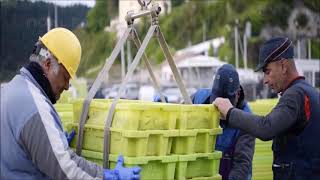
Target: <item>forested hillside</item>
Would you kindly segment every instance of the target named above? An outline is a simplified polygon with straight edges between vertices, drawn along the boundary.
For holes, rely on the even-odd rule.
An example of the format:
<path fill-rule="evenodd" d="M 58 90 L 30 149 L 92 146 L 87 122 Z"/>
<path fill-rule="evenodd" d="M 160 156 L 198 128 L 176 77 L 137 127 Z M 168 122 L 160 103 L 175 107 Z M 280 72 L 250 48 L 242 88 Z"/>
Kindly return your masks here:
<path fill-rule="evenodd" d="M 37 2 L 8 0 L 9 1 L 0 1 L 1 5 L 1 44 L 0 67 L 0 82 L 2 81 L 9 80 L 28 60 L 29 56 L 33 49 L 33 46 L 40 35 L 44 34 L 47 30 L 47 16 L 50 15 L 52 19 L 51 18 L 52 28 L 54 23 L 54 4 L 42 2 Z M 85 22 L 87 13 L 89 9 L 88 7 L 79 5 L 68 7 L 58 7 L 58 18 L 59 16 L 58 26 L 73 29 L 77 27 L 81 22 Z"/>
<path fill-rule="evenodd" d="M 173 54 L 177 50 L 202 41 L 218 37 L 224 36 L 226 40 L 224 44 L 219 50 L 218 55 L 221 59 L 230 63 L 234 63 L 234 30 L 235 20 L 238 19 L 239 34 L 243 35 L 246 21 L 250 21 L 252 25 L 252 35 L 248 43 L 248 63 L 249 67 L 253 67 L 257 64 L 259 47 L 261 43 L 264 39 L 260 35 L 265 27 L 275 27 L 286 32 L 288 27 L 288 18 L 297 5 L 303 6 L 309 9 L 316 14 L 320 14 L 320 0 L 310 0 L 306 1 L 300 0 L 254 0 L 250 1 L 246 0 L 189 0 L 188 3 L 184 0 L 173 0 L 171 13 L 159 19 L 161 29 Z M 41 2 L 32 3 L 28 1 L 24 1 L 7 0 L 1 2 L 1 44 L 0 81 L 6 80 L 10 79 L 13 75 L 28 59 L 28 57 L 38 36 L 46 32 L 46 19 L 48 14 L 53 18 L 53 4 Z M 118 0 L 97 0 L 94 8 L 89 9 L 83 6 L 59 7 L 59 26 L 66 27 L 72 29 L 79 38 L 81 43 L 83 52 L 80 66 L 77 75 L 84 77 L 94 78 L 102 67 L 105 60 L 110 54 L 114 47 L 117 41 L 116 36 L 116 32 L 107 32 L 103 29 L 110 24 L 111 19 L 117 16 L 119 3 Z M 158 43 L 152 40 L 146 51 L 149 58 L 153 64 L 161 63 L 164 59 Z M 311 53 L 313 58 L 320 58 L 320 37 L 311 37 L 312 51 Z M 140 37 L 142 40 L 150 24 L 150 19 L 144 19 L 141 23 L 136 25 Z M 296 22 L 303 24 L 307 20 L 302 16 Z M 77 27 L 82 21 L 86 22 L 84 27 Z M 136 49 L 132 48 L 134 57 Z"/>
<path fill-rule="evenodd" d="M 164 35 L 172 52 L 186 47 L 190 44 L 195 44 L 203 41 L 204 26 L 206 40 L 221 36 L 226 37 L 226 42 L 219 50 L 219 58 L 230 63 L 234 63 L 234 29 L 235 19 L 239 19 L 239 30 L 241 35 L 243 35 L 246 20 L 252 23 L 252 35 L 248 43 L 248 63 L 249 67 L 253 67 L 257 64 L 259 47 L 263 39 L 259 36 L 263 28 L 267 26 L 278 27 L 284 31 L 288 28 L 288 18 L 296 5 L 296 1 L 288 0 L 255 0 L 251 1 L 245 0 L 190 0 L 187 4 L 184 0 L 175 1 L 171 13 L 166 16 L 161 16 L 159 22 Z M 94 77 L 102 67 L 105 58 L 109 56 L 116 42 L 115 34 L 109 33 L 102 30 L 102 28 L 91 28 L 91 30 L 79 29 L 76 31 L 80 36 L 81 42 L 84 47 L 83 57 L 78 75 L 85 76 Z M 164 57 L 158 43 L 152 40 L 149 45 L 146 51 L 149 58 L 154 64 L 163 62 Z M 94 8 L 89 11 L 93 15 L 88 24 L 100 24 L 101 20 L 97 21 L 105 12 L 103 7 L 108 7 L 107 3 L 103 1 L 96 1 L 98 2 Z M 306 7 L 317 14 L 320 10 L 320 0 L 309 0 L 307 1 L 299 1 Z M 312 38 L 312 58 L 320 58 L 320 38 Z M 136 26 L 141 39 L 144 37 L 150 24 L 150 19 L 146 19 Z M 135 47 L 132 52 L 136 52 Z M 108 21 L 105 18 L 104 22 Z"/>

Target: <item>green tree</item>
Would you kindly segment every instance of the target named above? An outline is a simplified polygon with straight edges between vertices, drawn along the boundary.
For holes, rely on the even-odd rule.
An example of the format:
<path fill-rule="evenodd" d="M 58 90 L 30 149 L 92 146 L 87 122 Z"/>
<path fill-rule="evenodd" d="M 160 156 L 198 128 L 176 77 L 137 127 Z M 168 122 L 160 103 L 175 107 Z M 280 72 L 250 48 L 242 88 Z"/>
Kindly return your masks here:
<path fill-rule="evenodd" d="M 172 7 L 176 7 L 181 5 L 186 1 L 184 0 L 172 0 L 171 3 L 172 3 Z"/>
<path fill-rule="evenodd" d="M 307 7 L 314 11 L 319 13 L 320 11 L 320 0 L 307 0 L 305 1 L 304 2 L 304 3 L 306 6 Z"/>
<path fill-rule="evenodd" d="M 103 30 L 104 27 L 106 26 L 108 21 L 110 21 L 107 11 L 107 1 L 96 1 L 96 5 L 89 11 L 87 16 L 88 28 L 89 31 L 96 32 Z"/>
<path fill-rule="evenodd" d="M 109 25 L 112 18 L 116 16 L 118 11 L 118 4 L 119 6 L 118 0 L 98 0 L 100 1 L 96 1 L 96 3 L 94 7 L 89 11 L 87 16 L 88 26 L 88 30 L 92 32 L 97 32 L 103 30 L 105 26 Z"/>
<path fill-rule="evenodd" d="M 48 3 L 41 1 L 34 1 L 36 2 L 26 1 L 9 0 L 3 1 L 0 0 L 0 4 L 1 8 L 0 13 L 1 30 L 0 32 L 1 36 L 0 40 L 1 44 L 0 63 L 0 82 L 10 80 L 19 70 L 22 66 L 29 62 L 28 58 L 32 52 L 35 42 L 38 40 L 39 36 L 47 32 L 47 16 L 54 17 L 54 6 L 52 3 Z M 80 5 L 73 6 L 63 7 L 58 6 L 58 12 L 59 18 L 58 25 L 72 30 L 78 26 L 81 22 L 85 21 L 86 15 L 89 9 L 88 7 Z"/>
<path fill-rule="evenodd" d="M 319 39 L 315 39 L 311 41 L 311 54 L 312 58 L 316 59 L 320 59 L 320 39 L 318 38 Z"/>

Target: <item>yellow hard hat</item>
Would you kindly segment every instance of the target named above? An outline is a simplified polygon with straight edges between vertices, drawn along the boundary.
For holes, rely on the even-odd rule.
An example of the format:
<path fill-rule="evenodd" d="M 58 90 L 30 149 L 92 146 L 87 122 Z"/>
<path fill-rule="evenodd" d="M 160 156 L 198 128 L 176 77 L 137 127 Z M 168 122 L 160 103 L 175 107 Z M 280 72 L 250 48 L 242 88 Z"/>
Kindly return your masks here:
<path fill-rule="evenodd" d="M 46 33 L 43 37 L 40 37 L 40 40 L 46 47 L 57 59 L 59 63 L 63 64 L 66 69 L 71 77 L 72 78 L 74 78 L 80 62 L 81 56 L 81 47 L 80 43 L 78 39 L 70 30 L 63 28 L 54 28 Z"/>

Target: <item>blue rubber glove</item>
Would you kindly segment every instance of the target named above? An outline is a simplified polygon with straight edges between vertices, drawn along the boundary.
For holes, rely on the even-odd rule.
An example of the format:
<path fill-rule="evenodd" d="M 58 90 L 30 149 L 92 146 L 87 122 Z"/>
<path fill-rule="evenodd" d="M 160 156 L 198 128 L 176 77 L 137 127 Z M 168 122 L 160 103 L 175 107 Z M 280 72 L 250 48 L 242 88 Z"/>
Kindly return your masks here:
<path fill-rule="evenodd" d="M 76 134 L 75 130 L 73 128 L 72 131 L 68 134 L 69 133 L 65 132 L 65 135 L 67 139 L 69 147 L 70 145 L 70 144 Z"/>
<path fill-rule="evenodd" d="M 116 170 L 104 169 L 104 180 L 119 180 L 119 177 L 118 172 L 114 171 Z"/>
<path fill-rule="evenodd" d="M 117 163 L 115 169 L 114 167 L 114 171 L 118 174 L 119 180 L 139 180 L 140 178 L 140 174 L 141 168 L 137 166 L 129 168 L 125 168 L 123 165 L 124 161 L 124 159 L 122 155 L 119 155 Z"/>

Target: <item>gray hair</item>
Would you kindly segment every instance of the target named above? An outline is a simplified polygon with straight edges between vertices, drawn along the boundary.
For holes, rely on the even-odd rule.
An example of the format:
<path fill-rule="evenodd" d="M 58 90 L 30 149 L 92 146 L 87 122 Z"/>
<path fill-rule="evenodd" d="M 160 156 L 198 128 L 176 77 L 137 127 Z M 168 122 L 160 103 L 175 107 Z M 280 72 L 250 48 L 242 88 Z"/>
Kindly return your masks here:
<path fill-rule="evenodd" d="M 59 72 L 60 68 L 58 61 L 56 59 L 48 49 L 44 47 L 45 46 L 41 43 L 37 42 L 35 46 L 36 46 L 35 49 L 31 55 L 30 55 L 29 59 L 31 62 L 35 62 L 42 66 L 44 62 L 48 59 L 50 60 L 53 70 L 56 76 Z"/>

